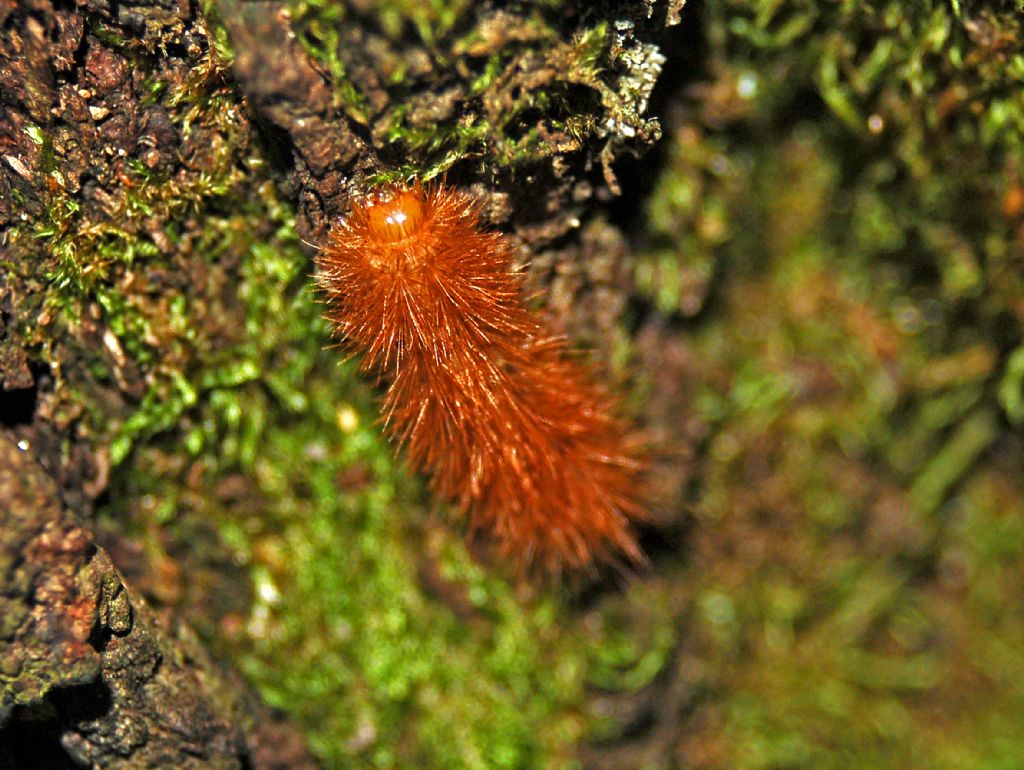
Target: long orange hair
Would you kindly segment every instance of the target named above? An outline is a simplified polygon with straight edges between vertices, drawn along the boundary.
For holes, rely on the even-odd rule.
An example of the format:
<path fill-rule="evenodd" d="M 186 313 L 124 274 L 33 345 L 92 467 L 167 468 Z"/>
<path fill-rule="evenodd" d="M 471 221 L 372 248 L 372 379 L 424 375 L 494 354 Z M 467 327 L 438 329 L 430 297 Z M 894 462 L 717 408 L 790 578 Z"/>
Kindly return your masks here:
<path fill-rule="evenodd" d="M 521 567 L 539 567 L 551 573 L 586 567 L 598 561 L 642 559 L 631 522 L 646 517 L 635 498 L 641 468 L 639 442 L 613 413 L 611 400 L 568 353 L 564 339 L 550 335 L 537 315 L 523 305 L 523 275 L 513 268 L 511 243 L 504 236 L 481 226 L 478 207 L 472 197 L 444 186 L 415 186 L 381 189 L 359 204 L 333 229 L 318 261 L 318 282 L 328 297 L 329 317 L 348 351 L 362 354 L 362 370 L 377 372 L 390 382 L 383 403 L 384 422 L 392 438 L 404 447 L 413 466 L 430 474 L 433 492 L 454 502 L 468 518 L 471 531 L 491 539 L 503 555 Z"/>

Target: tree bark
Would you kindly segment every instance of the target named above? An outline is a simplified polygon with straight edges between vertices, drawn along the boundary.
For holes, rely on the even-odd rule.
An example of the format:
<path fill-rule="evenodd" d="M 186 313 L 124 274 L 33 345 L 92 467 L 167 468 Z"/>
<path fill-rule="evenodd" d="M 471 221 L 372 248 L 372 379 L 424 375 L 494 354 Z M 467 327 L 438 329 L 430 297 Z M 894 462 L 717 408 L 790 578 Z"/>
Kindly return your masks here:
<path fill-rule="evenodd" d="M 0 766 L 4 767 L 205 768 L 316 768 L 293 729 L 268 711 L 238 678 L 216 665 L 184 624 L 169 617 L 160 617 L 127 587 L 105 551 L 97 546 L 89 529 L 61 503 L 54 484 L 26 449 L 21 449 L 6 435 L 0 437 L 0 579 L 0 683 Z"/>

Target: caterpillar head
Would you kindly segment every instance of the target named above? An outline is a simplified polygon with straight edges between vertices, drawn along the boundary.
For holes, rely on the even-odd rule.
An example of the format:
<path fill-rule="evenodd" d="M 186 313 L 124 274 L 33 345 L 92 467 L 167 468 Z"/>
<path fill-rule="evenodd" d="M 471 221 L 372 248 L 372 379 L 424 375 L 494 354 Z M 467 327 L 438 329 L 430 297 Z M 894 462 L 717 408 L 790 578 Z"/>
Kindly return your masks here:
<path fill-rule="evenodd" d="M 409 188 L 395 187 L 385 189 L 374 194 L 370 200 L 366 214 L 366 225 L 373 237 L 383 243 L 394 244 L 415 236 L 421 231 L 427 218 L 428 208 L 427 194 L 422 186 L 418 185 Z"/>

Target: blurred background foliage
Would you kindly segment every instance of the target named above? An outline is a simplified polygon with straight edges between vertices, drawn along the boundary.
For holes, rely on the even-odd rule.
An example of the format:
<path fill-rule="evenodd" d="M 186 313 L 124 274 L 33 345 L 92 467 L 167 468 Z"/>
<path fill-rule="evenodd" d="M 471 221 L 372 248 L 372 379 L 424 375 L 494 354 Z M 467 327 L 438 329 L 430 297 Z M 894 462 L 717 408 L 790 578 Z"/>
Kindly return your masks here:
<path fill-rule="evenodd" d="M 379 437 L 374 388 L 330 350 L 290 205 L 279 191 L 224 74 L 224 38 L 180 93 L 152 92 L 174 122 L 199 136 L 190 172 L 168 180 L 129 164 L 118 171 L 134 181 L 112 205 L 134 226 L 113 230 L 89 226 L 57 185 L 45 217 L 12 241 L 40 248 L 36 324 L 24 333 L 45 360 L 93 360 L 83 371 L 53 367 L 59 395 L 53 415 L 109 449 L 111 487 L 100 519 L 108 547 L 132 582 L 155 601 L 184 612 L 218 654 L 238 664 L 269 702 L 297 717 L 326 768 L 1024 768 L 1024 50 L 1024 3 L 957 0 L 864 3 L 797 0 L 690 1 L 657 43 L 668 62 L 652 102 L 665 136 L 654 152 L 620 170 L 627 205 L 611 206 L 633 249 L 636 296 L 628 326 L 637 380 L 631 401 L 666 455 L 655 505 L 662 525 L 648 536 L 651 568 L 598 586 L 523 585 L 467 551 L 460 532 Z M 493 124 L 447 121 L 439 144 L 422 131 L 435 117 L 397 109 L 381 138 L 428 151 L 433 173 L 495 139 Z M 411 28 L 427 48 L 472 11 L 466 2 L 350 3 L 397 40 Z M 345 15 L 310 0 L 293 7 L 303 41 L 334 78 L 338 103 L 352 115 L 367 107 L 346 84 L 338 48 Z M 586 77 L 600 83 L 607 28 L 575 42 Z M 512 160 L 545 156 L 548 145 L 529 132 L 502 149 Z M 543 21 L 559 17 L 554 1 L 529 21 L 539 42 L 560 39 Z M 560 101 L 567 137 L 600 136 L 600 124 L 576 125 Z M 134 401 L 103 402 L 109 383 L 131 383 Z"/>
<path fill-rule="evenodd" d="M 701 26 L 700 48 L 677 56 L 700 73 L 688 90 L 669 99 L 664 163 L 639 225 L 638 285 L 669 326 L 683 330 L 692 411 L 706 431 L 692 487 L 692 523 L 681 564 L 675 551 L 654 566 L 676 646 L 645 687 L 678 687 L 688 694 L 663 751 L 641 754 L 650 767 L 825 767 L 1010 768 L 1024 764 L 1024 481 L 1020 408 L 1024 271 L 1024 44 L 1020 4 L 789 2 L 715 2 L 687 7 L 684 23 Z M 642 607 L 646 584 L 618 600 L 626 607 Z M 619 633 L 628 635 L 639 611 L 634 608 Z"/>

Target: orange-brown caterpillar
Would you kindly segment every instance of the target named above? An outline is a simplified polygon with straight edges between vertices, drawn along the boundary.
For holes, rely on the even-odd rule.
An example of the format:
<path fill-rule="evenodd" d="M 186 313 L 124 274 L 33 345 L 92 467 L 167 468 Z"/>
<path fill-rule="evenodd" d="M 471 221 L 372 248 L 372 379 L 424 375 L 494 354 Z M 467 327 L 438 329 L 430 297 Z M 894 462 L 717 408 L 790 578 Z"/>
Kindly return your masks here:
<path fill-rule="evenodd" d="M 354 207 L 332 231 L 320 256 L 318 282 L 328 295 L 329 317 L 349 352 L 363 352 L 362 369 L 385 375 L 391 381 L 384 399 L 384 421 L 393 439 L 405 446 L 413 467 L 430 473 L 434 492 L 453 501 L 469 519 L 471 530 L 491 537 L 503 555 L 522 566 L 538 565 L 552 573 L 614 558 L 641 559 L 630 521 L 645 517 L 634 498 L 640 467 L 630 433 L 611 413 L 609 400 L 567 354 L 565 340 L 550 335 L 523 303 L 523 275 L 512 267 L 512 248 L 505 236 L 481 227 L 478 207 L 470 196 L 443 186 L 416 187 L 379 190 Z"/>

